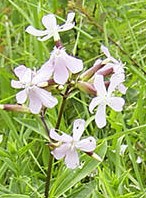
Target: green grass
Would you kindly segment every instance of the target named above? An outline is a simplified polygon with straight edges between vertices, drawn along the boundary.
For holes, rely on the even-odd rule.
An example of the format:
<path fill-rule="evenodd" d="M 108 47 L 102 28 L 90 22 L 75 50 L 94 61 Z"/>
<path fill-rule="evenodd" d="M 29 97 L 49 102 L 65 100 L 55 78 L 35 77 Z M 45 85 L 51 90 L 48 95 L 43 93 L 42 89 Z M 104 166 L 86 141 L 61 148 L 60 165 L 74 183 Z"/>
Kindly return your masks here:
<path fill-rule="evenodd" d="M 31 24 L 38 28 L 43 28 L 41 22 L 42 16 L 48 13 L 56 13 L 61 24 L 66 15 L 71 10 L 76 12 L 76 29 L 60 34 L 67 52 L 83 59 L 85 68 L 90 68 L 93 64 L 95 60 L 101 56 L 100 48 L 101 42 L 109 47 L 111 54 L 125 62 L 126 76 L 125 84 L 128 88 L 125 98 L 126 102 L 123 113 L 108 112 L 108 125 L 103 129 L 98 129 L 94 123 L 92 115 L 88 113 L 89 95 L 82 93 L 76 93 L 67 101 L 64 113 L 60 127 L 60 130 L 69 132 L 72 128 L 71 124 L 75 118 L 85 118 L 87 124 L 86 135 L 92 134 L 97 140 L 97 147 L 96 152 L 105 158 L 101 164 L 83 153 L 80 160 L 85 162 L 83 169 L 78 169 L 74 171 L 68 170 L 64 165 L 63 161 L 55 161 L 53 165 L 50 194 L 50 198 L 80 198 L 84 197 L 91 198 L 146 198 L 146 192 L 146 100 L 146 49 L 145 37 L 146 31 L 146 0 L 122 0 L 116 1 L 112 0 L 106 1 L 94 0 L 90 1 L 86 0 L 81 1 L 35 0 L 9 0 L 0 2 L 0 92 L 0 103 L 16 103 L 15 97 L 16 91 L 10 87 L 10 81 L 14 78 L 13 69 L 20 64 L 24 64 L 31 68 L 35 67 L 39 68 L 48 58 L 53 48 L 53 43 L 52 39 L 45 42 L 40 42 L 34 37 L 25 33 L 25 28 Z M 39 116 L 27 114 L 11 112 L 0 110 L 0 134 L 2 138 L 0 145 L 0 197 L 3 198 L 24 198 L 43 198 L 49 155 L 48 146 L 46 145 L 47 137 Z M 56 123 L 58 113 L 56 108 L 47 111 L 46 121 L 49 128 L 54 127 Z M 127 144 L 128 146 L 123 156 L 119 154 L 121 144 Z M 138 156 L 143 160 L 139 165 L 136 161 Z"/>

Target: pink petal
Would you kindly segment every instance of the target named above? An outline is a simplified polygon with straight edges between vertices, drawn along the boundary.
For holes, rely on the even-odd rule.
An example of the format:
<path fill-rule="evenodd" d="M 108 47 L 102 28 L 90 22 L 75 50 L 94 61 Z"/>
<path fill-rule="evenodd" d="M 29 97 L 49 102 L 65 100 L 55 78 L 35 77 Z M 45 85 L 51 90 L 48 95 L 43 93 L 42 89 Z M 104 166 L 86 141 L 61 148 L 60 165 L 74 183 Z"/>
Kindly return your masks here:
<path fill-rule="evenodd" d="M 102 104 L 100 106 L 99 104 L 95 117 L 95 121 L 97 125 L 99 128 L 103 128 L 106 124 L 106 105 Z"/>
<path fill-rule="evenodd" d="M 68 79 L 69 77 L 69 73 L 67 69 L 64 64 L 64 62 L 61 57 L 57 57 L 55 60 L 54 67 L 54 81 L 59 84 L 63 84 L 64 85 Z"/>
<path fill-rule="evenodd" d="M 55 97 L 51 95 L 52 94 L 44 89 L 38 88 L 40 87 L 34 87 L 36 88 L 32 91 L 35 92 L 36 97 L 39 98 L 39 99 L 44 106 L 49 108 L 53 108 L 58 102 L 58 101 Z"/>
<path fill-rule="evenodd" d="M 29 91 L 29 99 L 30 103 L 29 101 L 29 107 L 30 111 L 34 114 L 38 114 L 41 110 L 42 106 L 42 103 L 35 91 L 33 89 Z"/>
<path fill-rule="evenodd" d="M 85 128 L 85 121 L 82 119 L 78 119 L 74 121 L 73 128 L 73 137 L 74 141 L 79 141 L 79 140 L 83 133 Z"/>
<path fill-rule="evenodd" d="M 65 159 L 65 163 L 68 168 L 73 169 L 75 169 L 78 165 L 79 167 L 79 159 L 78 154 L 76 150 L 74 151 L 69 150 L 66 155 Z"/>
<path fill-rule="evenodd" d="M 77 148 L 83 151 L 87 152 L 91 152 L 91 151 L 95 150 L 96 146 L 96 142 L 95 138 L 91 137 L 89 137 L 87 138 L 82 140 L 76 143 L 76 148 Z"/>
<path fill-rule="evenodd" d="M 43 16 L 42 21 L 43 25 L 45 26 L 48 31 L 50 31 L 50 33 L 54 33 L 54 29 L 58 28 L 55 26 L 57 26 L 56 17 L 55 18 L 54 14 L 49 14 L 45 16 Z"/>
<path fill-rule="evenodd" d="M 39 30 L 35 28 L 32 26 L 28 26 L 25 31 L 30 34 L 34 36 L 43 36 L 47 34 L 48 34 L 48 30 Z"/>
<path fill-rule="evenodd" d="M 118 111 L 122 111 L 123 107 L 124 103 L 125 105 L 125 100 L 123 98 L 117 97 L 112 97 L 110 98 L 109 98 L 107 102 L 109 102 L 107 104 L 114 110 L 120 112 Z"/>
<path fill-rule="evenodd" d="M 25 89 L 21 91 L 16 94 L 16 97 L 17 103 L 21 104 L 25 103 L 25 102 L 27 98 L 27 93 Z"/>
<path fill-rule="evenodd" d="M 97 91 L 97 95 L 102 96 L 102 97 L 106 95 L 107 93 L 106 88 L 104 82 L 104 77 L 101 75 L 97 75 L 96 73 L 94 81 L 94 86 Z"/>
<path fill-rule="evenodd" d="M 14 70 L 15 75 L 20 79 L 22 79 L 23 76 L 27 69 L 28 68 L 23 65 L 19 65 L 21 66 L 16 67 Z"/>
<path fill-rule="evenodd" d="M 91 113 L 95 113 L 93 111 L 95 107 L 99 105 L 102 101 L 101 97 L 95 97 L 95 99 L 94 97 L 89 105 L 89 110 Z"/>
<path fill-rule="evenodd" d="M 68 150 L 69 149 L 68 144 L 62 144 L 61 146 L 57 148 L 52 151 L 51 152 L 52 155 L 58 160 L 64 157 L 65 157 L 66 154 Z"/>
<path fill-rule="evenodd" d="M 64 57 L 65 63 L 67 64 L 65 64 L 68 69 L 74 74 L 80 72 L 83 68 L 83 64 L 82 60 L 76 58 L 72 56 L 66 54 L 66 57 Z"/>
<path fill-rule="evenodd" d="M 23 86 L 21 82 L 20 81 L 12 80 L 11 82 L 11 86 L 14 88 L 19 88 L 17 89 L 23 88 Z"/>

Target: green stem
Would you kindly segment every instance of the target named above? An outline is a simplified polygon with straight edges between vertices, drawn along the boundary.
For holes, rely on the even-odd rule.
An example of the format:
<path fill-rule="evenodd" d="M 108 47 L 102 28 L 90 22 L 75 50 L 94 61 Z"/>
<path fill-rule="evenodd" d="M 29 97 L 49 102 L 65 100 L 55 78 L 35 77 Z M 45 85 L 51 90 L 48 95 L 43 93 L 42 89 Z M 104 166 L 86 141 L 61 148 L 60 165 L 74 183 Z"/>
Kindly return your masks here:
<path fill-rule="evenodd" d="M 50 156 L 48 166 L 46 181 L 45 190 L 45 195 L 44 193 L 45 198 L 48 198 L 49 196 L 50 183 L 51 179 L 51 174 L 53 162 L 53 157 L 50 153 Z M 66 89 L 66 90 L 63 96 L 59 112 L 58 118 L 56 124 L 55 129 L 59 129 L 59 128 L 63 114 L 63 112 L 65 105 L 66 100 L 69 93 L 69 87 L 70 89 L 69 85 Z M 43 122 L 44 124 L 44 119 Z"/>

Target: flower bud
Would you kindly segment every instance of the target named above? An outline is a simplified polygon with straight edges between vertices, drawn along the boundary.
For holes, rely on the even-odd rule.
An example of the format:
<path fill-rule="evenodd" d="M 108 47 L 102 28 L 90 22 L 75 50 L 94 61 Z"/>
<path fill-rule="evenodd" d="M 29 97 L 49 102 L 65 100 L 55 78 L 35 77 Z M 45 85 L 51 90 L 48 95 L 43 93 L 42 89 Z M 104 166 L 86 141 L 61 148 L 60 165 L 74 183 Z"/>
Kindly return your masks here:
<path fill-rule="evenodd" d="M 30 113 L 29 109 L 25 106 L 20 105 L 16 104 L 12 105 L 14 104 L 1 104 L 0 107 L 0 109 L 8 111 L 22 112 L 26 113 Z"/>
<path fill-rule="evenodd" d="M 102 63 L 102 60 L 98 59 L 91 68 L 90 68 L 80 75 L 80 79 L 83 80 L 87 81 L 89 79 L 104 65 L 100 64 Z"/>
<path fill-rule="evenodd" d="M 102 68 L 98 71 L 97 72 L 98 76 L 99 75 L 107 76 L 113 73 L 113 68 L 103 68 L 105 67 Z"/>
<path fill-rule="evenodd" d="M 96 96 L 97 94 L 97 93 L 93 85 L 93 84 L 86 82 L 79 81 L 77 84 L 77 87 L 82 91 L 89 94 Z"/>

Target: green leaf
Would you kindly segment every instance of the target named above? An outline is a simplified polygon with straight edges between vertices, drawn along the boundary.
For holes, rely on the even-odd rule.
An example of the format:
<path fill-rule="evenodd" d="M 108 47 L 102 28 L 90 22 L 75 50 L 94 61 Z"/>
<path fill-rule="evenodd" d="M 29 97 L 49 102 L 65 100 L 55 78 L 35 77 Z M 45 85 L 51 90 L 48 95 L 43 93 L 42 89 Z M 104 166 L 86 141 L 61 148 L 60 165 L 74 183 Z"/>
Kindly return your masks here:
<path fill-rule="evenodd" d="M 83 198 L 87 197 L 85 198 L 90 198 L 92 193 L 94 192 L 96 188 L 96 184 L 95 181 L 93 181 L 86 184 L 87 185 L 82 185 L 81 189 L 74 193 L 73 193 L 69 196 L 67 197 L 70 198 L 75 198 L 76 197 Z"/>
<path fill-rule="evenodd" d="M 19 194 L 5 194 L 0 196 L 2 197 L 0 198 L 30 198 L 30 196 Z"/>

